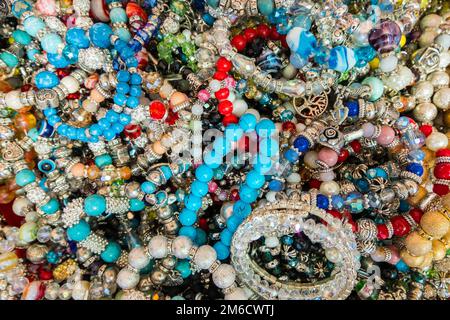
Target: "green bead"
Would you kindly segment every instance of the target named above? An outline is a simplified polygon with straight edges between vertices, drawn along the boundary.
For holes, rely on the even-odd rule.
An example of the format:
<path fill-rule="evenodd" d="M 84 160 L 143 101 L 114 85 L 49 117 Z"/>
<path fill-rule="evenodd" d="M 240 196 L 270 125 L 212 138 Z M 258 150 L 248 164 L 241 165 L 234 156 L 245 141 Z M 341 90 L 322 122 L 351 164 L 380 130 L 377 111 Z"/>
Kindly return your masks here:
<path fill-rule="evenodd" d="M 370 86 L 372 90 L 372 93 L 369 99 L 369 101 L 373 102 L 377 100 L 382 96 L 384 91 L 384 87 L 383 83 L 379 78 L 373 77 L 368 77 L 363 80 L 362 84 Z"/>

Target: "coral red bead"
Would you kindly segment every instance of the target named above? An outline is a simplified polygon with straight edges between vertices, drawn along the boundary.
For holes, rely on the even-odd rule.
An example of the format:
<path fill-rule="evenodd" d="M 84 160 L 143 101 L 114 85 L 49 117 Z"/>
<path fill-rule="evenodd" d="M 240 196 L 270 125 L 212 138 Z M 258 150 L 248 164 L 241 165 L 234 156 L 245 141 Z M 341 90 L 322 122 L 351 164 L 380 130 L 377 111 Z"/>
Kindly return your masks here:
<path fill-rule="evenodd" d="M 21 92 L 26 92 L 30 90 L 31 88 L 32 90 L 32 85 L 28 84 L 26 84 L 21 87 Z"/>
<path fill-rule="evenodd" d="M 341 213 L 340 213 L 336 210 L 326 210 L 327 212 L 328 213 L 334 217 L 338 219 L 341 219 L 342 217 Z"/>
<path fill-rule="evenodd" d="M 395 216 L 389 221 L 391 221 L 394 231 L 394 235 L 397 236 L 403 236 L 409 233 L 411 229 L 411 227 L 410 225 L 404 217 L 400 216 Z"/>
<path fill-rule="evenodd" d="M 218 106 L 218 110 L 221 115 L 228 115 L 232 113 L 233 109 L 233 104 L 228 100 L 224 100 L 220 102 L 219 102 Z"/>
<path fill-rule="evenodd" d="M 231 114 L 229 114 L 225 116 L 224 117 L 222 121 L 222 122 L 225 127 L 232 123 L 238 123 L 238 119 L 235 115 Z"/>
<path fill-rule="evenodd" d="M 293 122 L 289 121 L 285 121 L 287 122 L 283 122 L 282 126 L 282 130 L 285 131 L 291 131 L 295 132 L 296 130 L 296 126 Z"/>
<path fill-rule="evenodd" d="M 229 72 L 230 71 L 232 67 L 232 63 L 227 59 L 223 57 L 221 57 L 217 60 L 216 65 L 216 69 L 219 71 L 225 72 Z"/>
<path fill-rule="evenodd" d="M 322 182 L 316 179 L 312 179 L 309 182 L 310 189 L 311 188 L 319 189 Z"/>
<path fill-rule="evenodd" d="M 252 41 L 254 39 L 258 36 L 258 33 L 256 29 L 250 28 L 248 28 L 244 30 L 243 35 L 247 41 L 248 42 Z"/>
<path fill-rule="evenodd" d="M 414 208 L 409 211 L 409 214 L 413 219 L 416 223 L 419 223 L 424 213 L 421 209 L 417 208 Z"/>
<path fill-rule="evenodd" d="M 209 227 L 208 229 L 208 223 L 206 218 L 200 218 L 199 221 L 199 227 L 205 231 L 208 231 Z"/>
<path fill-rule="evenodd" d="M 149 106 L 150 116 L 155 120 L 161 120 L 165 116 L 167 109 L 166 111 L 166 107 L 161 101 L 155 100 L 156 101 L 152 101 Z"/>
<path fill-rule="evenodd" d="M 243 51 L 245 48 L 247 44 L 247 41 L 245 37 L 241 35 L 236 35 L 231 41 L 232 46 L 236 48 L 239 51 Z"/>
<path fill-rule="evenodd" d="M 449 191 L 450 191 L 448 186 L 439 184 L 435 184 L 433 187 L 433 192 L 441 196 L 443 196 L 449 193 Z"/>
<path fill-rule="evenodd" d="M 389 234 L 389 232 L 387 226 L 384 224 L 378 224 L 377 227 L 378 232 L 377 235 L 378 239 L 383 240 L 388 238 Z"/>
<path fill-rule="evenodd" d="M 61 79 L 69 75 L 69 71 L 65 69 L 57 69 L 56 71 L 56 75 L 57 75 L 59 79 Z"/>
<path fill-rule="evenodd" d="M 434 176 L 439 179 L 441 179 L 450 180 L 450 163 L 440 163 L 436 165 L 434 169 Z"/>
<path fill-rule="evenodd" d="M 228 74 L 226 72 L 218 71 L 214 74 L 213 78 L 217 80 L 221 81 L 227 78 L 228 76 Z"/>
<path fill-rule="evenodd" d="M 269 38 L 271 31 L 270 27 L 265 24 L 260 24 L 262 25 L 257 25 L 259 26 L 255 29 L 257 30 L 259 36 L 265 39 Z"/>
<path fill-rule="evenodd" d="M 278 40 L 280 39 L 280 35 L 277 31 L 275 26 L 274 25 L 271 29 L 270 35 L 270 39 L 273 40 Z"/>
<path fill-rule="evenodd" d="M 349 156 L 349 151 L 347 149 L 343 148 L 340 152 L 338 156 L 338 163 L 341 163 L 345 161 Z"/>
<path fill-rule="evenodd" d="M 139 16 L 142 21 L 147 22 L 148 17 L 144 10 L 137 4 L 132 2 L 129 2 L 126 6 L 126 15 L 130 18 L 133 16 Z"/>
<path fill-rule="evenodd" d="M 168 114 L 168 115 L 165 121 L 167 123 L 170 125 L 176 124 L 175 123 L 179 118 L 179 117 L 178 113 L 173 112 L 170 108 Z"/>
<path fill-rule="evenodd" d="M 40 268 L 39 273 L 39 279 L 42 280 L 51 280 L 53 277 L 52 271 L 51 270 L 47 270 L 43 268 Z"/>
<path fill-rule="evenodd" d="M 449 157 L 450 155 L 450 149 L 441 149 L 437 151 L 436 152 L 436 157 Z"/>
<path fill-rule="evenodd" d="M 238 201 L 240 199 L 239 194 L 239 190 L 235 189 L 232 189 L 230 193 L 230 199 L 233 201 Z"/>
<path fill-rule="evenodd" d="M 74 92 L 76 93 L 72 93 L 68 95 L 67 96 L 66 98 L 70 100 L 72 100 L 79 99 L 80 97 L 80 93 L 78 92 Z"/>
<path fill-rule="evenodd" d="M 422 133 L 426 136 L 430 135 L 431 134 L 433 129 L 432 126 L 428 125 L 421 125 L 423 126 L 419 126 L 421 127 L 419 128 Z"/>
<path fill-rule="evenodd" d="M 227 99 L 229 95 L 229 89 L 227 88 L 223 88 L 215 92 L 215 97 L 220 101 Z"/>
<path fill-rule="evenodd" d="M 129 138 L 130 139 L 134 139 L 138 138 L 141 134 L 142 130 L 140 126 L 138 125 L 132 124 L 128 124 L 130 125 L 125 126 L 124 131 L 125 136 Z"/>
<path fill-rule="evenodd" d="M 359 141 L 355 140 L 354 140 L 348 144 L 352 147 L 352 148 L 355 153 L 359 153 L 361 150 L 361 145 Z"/>

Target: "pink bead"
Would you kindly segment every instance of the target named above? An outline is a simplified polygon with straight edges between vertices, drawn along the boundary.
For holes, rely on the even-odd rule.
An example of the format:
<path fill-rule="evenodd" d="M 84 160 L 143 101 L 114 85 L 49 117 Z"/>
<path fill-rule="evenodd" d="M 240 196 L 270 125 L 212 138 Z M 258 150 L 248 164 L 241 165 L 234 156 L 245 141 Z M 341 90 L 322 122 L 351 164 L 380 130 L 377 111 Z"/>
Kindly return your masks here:
<path fill-rule="evenodd" d="M 364 123 L 363 126 L 362 124 L 363 134 L 365 138 L 369 138 L 372 137 L 375 131 L 375 126 L 372 124 L 368 122 L 369 123 Z"/>
<path fill-rule="evenodd" d="M 210 98 L 210 94 L 207 90 L 203 89 L 198 92 L 198 99 L 199 99 L 204 102 L 207 102 Z"/>
<path fill-rule="evenodd" d="M 221 191 L 218 196 L 218 198 L 220 201 L 224 201 L 226 200 L 228 196 L 226 191 Z"/>
<path fill-rule="evenodd" d="M 235 88 L 236 84 L 236 83 L 235 79 L 231 77 L 227 77 L 225 80 L 225 83 L 228 88 Z"/>
<path fill-rule="evenodd" d="M 381 145 L 382 146 L 386 146 L 393 142 L 395 137 L 395 131 L 390 127 L 385 125 L 381 127 L 381 131 L 380 135 L 377 139 L 377 143 Z"/>
<path fill-rule="evenodd" d="M 74 14 L 70 16 L 69 16 L 66 21 L 66 25 L 68 28 L 72 28 L 76 26 L 76 15 Z"/>
<path fill-rule="evenodd" d="M 334 150 L 325 147 L 320 150 L 318 154 L 318 159 L 322 161 L 328 165 L 329 167 L 333 167 L 337 163 L 338 159 L 338 155 Z"/>
<path fill-rule="evenodd" d="M 390 246 L 388 247 L 391 251 L 392 256 L 391 259 L 387 262 L 393 265 L 395 265 L 399 262 L 400 258 L 399 252 L 397 248 L 394 246 Z"/>
<path fill-rule="evenodd" d="M 211 181 L 208 186 L 208 190 L 210 193 L 214 193 L 217 190 L 218 186 L 216 182 L 215 181 Z"/>
<path fill-rule="evenodd" d="M 329 171 L 331 172 L 323 172 L 319 174 L 319 178 L 322 182 L 333 181 L 335 179 L 335 175 L 333 171 Z"/>
<path fill-rule="evenodd" d="M 56 4 L 54 0 L 38 0 L 36 3 L 36 7 L 38 10 L 42 15 L 51 16 L 56 16 L 57 12 L 56 8 Z"/>

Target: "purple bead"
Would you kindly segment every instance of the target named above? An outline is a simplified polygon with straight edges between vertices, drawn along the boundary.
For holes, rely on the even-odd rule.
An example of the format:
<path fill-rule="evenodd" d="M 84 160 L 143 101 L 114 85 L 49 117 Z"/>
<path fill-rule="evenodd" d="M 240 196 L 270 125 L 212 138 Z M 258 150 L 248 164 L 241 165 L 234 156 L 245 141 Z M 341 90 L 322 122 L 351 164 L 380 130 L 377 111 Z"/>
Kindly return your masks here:
<path fill-rule="evenodd" d="M 369 42 L 371 46 L 381 53 L 389 52 L 397 48 L 400 42 L 402 33 L 400 27 L 394 22 L 390 20 L 382 20 L 375 28 L 370 31 L 369 36 Z"/>

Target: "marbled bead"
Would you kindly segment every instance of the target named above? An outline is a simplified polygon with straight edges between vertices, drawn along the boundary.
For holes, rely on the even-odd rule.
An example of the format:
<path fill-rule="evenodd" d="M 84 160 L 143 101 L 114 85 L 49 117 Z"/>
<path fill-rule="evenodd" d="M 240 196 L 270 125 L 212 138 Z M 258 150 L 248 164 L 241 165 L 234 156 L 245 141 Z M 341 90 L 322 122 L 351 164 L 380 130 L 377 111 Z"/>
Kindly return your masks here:
<path fill-rule="evenodd" d="M 45 24 L 41 18 L 33 16 L 31 16 L 26 19 L 23 24 L 26 32 L 31 36 L 34 37 L 36 37 L 37 33 L 46 26 L 45 25 Z"/>
<path fill-rule="evenodd" d="M 391 51 L 397 48 L 400 42 L 402 34 L 400 28 L 398 24 L 390 20 L 382 20 L 380 24 L 373 28 L 369 34 L 369 42 L 371 46 L 375 48 L 378 52 L 383 53 Z"/>
<path fill-rule="evenodd" d="M 59 35 L 55 33 L 48 33 L 42 38 L 41 43 L 40 41 L 43 50 L 47 52 L 52 54 L 56 54 L 58 52 L 58 48 L 59 46 L 63 41 Z"/>
<path fill-rule="evenodd" d="M 355 66 L 356 62 L 355 54 L 353 50 L 344 46 L 338 46 L 333 48 L 330 52 L 330 56 L 328 62 L 330 68 L 337 71 L 341 72 L 345 72 L 349 70 Z"/>
<path fill-rule="evenodd" d="M 293 53 L 297 53 L 301 58 L 305 59 L 309 57 L 317 45 L 317 41 L 314 35 L 310 32 L 303 28 L 299 27 L 293 27 L 288 33 L 286 37 L 286 41 L 289 47 Z"/>

